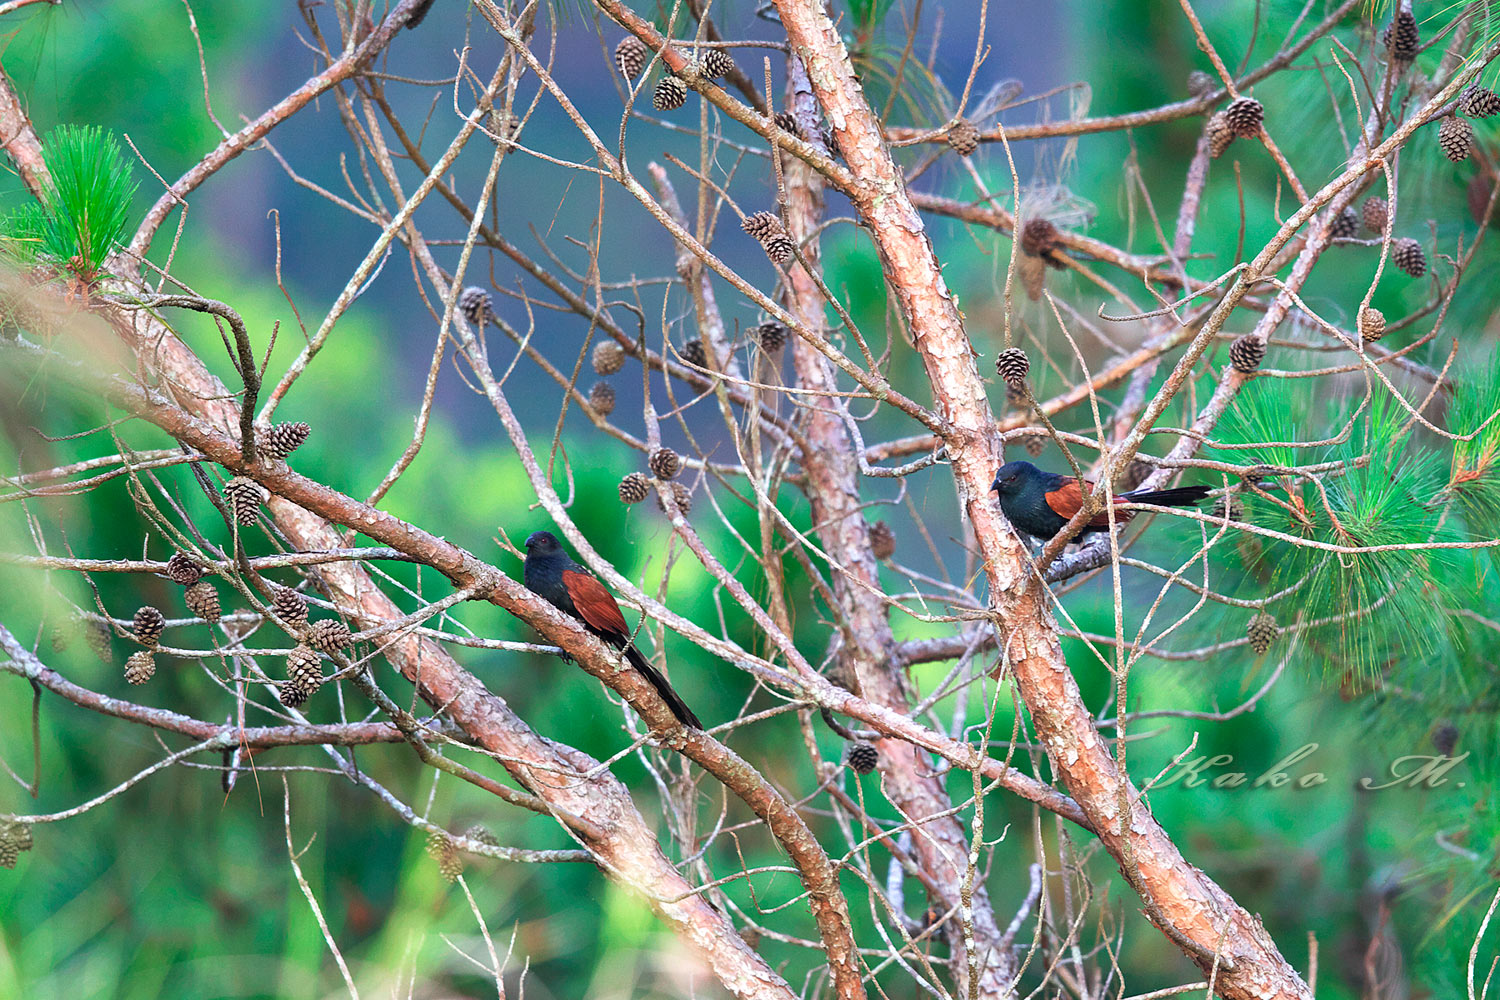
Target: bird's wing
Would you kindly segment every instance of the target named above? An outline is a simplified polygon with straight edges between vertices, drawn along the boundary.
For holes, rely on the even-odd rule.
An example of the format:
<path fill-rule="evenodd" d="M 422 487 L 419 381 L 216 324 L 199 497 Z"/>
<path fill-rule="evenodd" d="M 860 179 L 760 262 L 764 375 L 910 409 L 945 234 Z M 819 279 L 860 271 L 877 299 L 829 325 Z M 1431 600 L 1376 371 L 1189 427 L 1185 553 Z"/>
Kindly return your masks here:
<path fill-rule="evenodd" d="M 1092 482 L 1085 480 L 1083 489 L 1076 478 L 1068 477 L 1062 479 L 1061 484 L 1055 489 L 1044 494 L 1044 499 L 1051 510 L 1063 519 L 1071 519 L 1082 507 L 1085 488 L 1091 492 L 1094 486 Z M 1108 526 L 1108 513 L 1102 511 L 1087 523 L 1087 527 L 1104 528 Z M 1131 511 L 1115 510 L 1115 522 L 1127 521 L 1132 515 Z"/>
<path fill-rule="evenodd" d="M 572 599 L 579 617 L 594 630 L 612 636 L 627 637 L 630 633 L 617 602 L 603 584 L 589 574 L 575 570 L 562 570 L 563 585 Z"/>
<path fill-rule="evenodd" d="M 1044 499 L 1053 512 L 1065 519 L 1071 519 L 1079 510 L 1082 504 L 1083 494 L 1076 478 L 1063 478 L 1056 488 L 1044 494 Z"/>

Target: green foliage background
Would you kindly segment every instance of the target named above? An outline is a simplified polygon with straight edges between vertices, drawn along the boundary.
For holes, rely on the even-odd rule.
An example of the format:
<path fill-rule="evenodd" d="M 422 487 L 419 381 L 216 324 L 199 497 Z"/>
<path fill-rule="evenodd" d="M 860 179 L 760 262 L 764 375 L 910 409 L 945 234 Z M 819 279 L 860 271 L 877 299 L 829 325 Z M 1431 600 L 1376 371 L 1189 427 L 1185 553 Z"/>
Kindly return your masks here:
<path fill-rule="evenodd" d="M 1256 913 L 1299 968 L 1309 930 L 1322 945 L 1321 996 L 1356 997 L 1349 970 L 1389 888 L 1394 927 L 1422 984 L 1452 996 L 1498 867 L 1496 630 L 1432 613 L 1439 602 L 1496 618 L 1495 551 L 1360 559 L 1368 593 L 1409 578 L 1385 610 L 1352 628 L 1309 633 L 1287 674 L 1256 710 L 1224 723 L 1156 719 L 1162 732 L 1131 748 L 1132 773 L 1143 782 L 1198 736 L 1197 756 L 1225 755 L 1252 779 L 1311 742 L 1319 748 L 1289 773 L 1324 772 L 1327 783 L 1306 790 L 1165 786 L 1152 794 L 1152 809 L 1193 861 Z M 149 780 L 77 820 L 37 829 L 37 847 L 0 881 L 0 997 L 303 997 L 339 991 L 320 933 L 286 863 L 279 775 L 245 781 L 226 799 L 216 772 L 179 770 Z M 484 995 L 484 984 L 443 938 L 478 954 L 473 915 L 422 852 L 422 840 L 364 793 L 323 773 L 291 773 L 293 840 L 334 933 L 371 996 L 415 978 L 422 994 Z M 2 58 L 40 125 L 90 122 L 129 136 L 164 177 L 176 177 L 219 137 L 198 99 L 198 64 L 179 3 L 111 1 L 42 11 L 18 22 Z M 678 946 L 644 908 L 586 865 L 539 867 L 479 862 L 469 876 L 488 926 L 530 961 L 529 995 L 567 997 L 678 995 L 667 956 Z M 398 331 L 374 305 L 353 311 L 283 412 L 317 428 L 295 461 L 336 488 L 362 496 L 410 438 L 409 382 Z M 1359 415 L 1351 439 L 1320 454 L 1256 455 L 1269 463 L 1377 457 L 1332 487 L 1332 509 L 1366 541 L 1494 536 L 1497 504 L 1493 480 L 1477 482 L 1446 521 L 1422 504 L 1442 491 L 1455 450 L 1432 434 L 1401 435 L 1402 413 L 1378 406 Z M 541 524 L 523 474 L 500 436 L 440 411 L 423 455 L 384 506 L 519 573 L 519 563 L 489 542 L 502 528 L 515 540 Z M 1188 71 L 1205 66 L 1174 3 L 1070 6 L 1067 72 L 1091 83 L 1093 113 L 1132 110 L 1179 98 Z M 1024 175 L 1062 183 L 1096 207 L 1093 235 L 1147 252 L 1139 195 L 1121 176 L 1133 164 L 1160 210 L 1170 217 L 1200 122 L 1190 119 L 1135 133 L 1091 137 L 1075 162 L 1050 147 L 1019 152 Z M 44 698 L 40 801 L 3 785 L 0 812 L 62 809 L 112 785 L 162 755 L 154 734 L 72 708 Z M 619 714 L 592 680 L 555 659 L 486 653 L 463 660 L 537 728 L 604 759 L 622 747 Z M 259 335 L 282 322 L 272 373 L 295 356 L 295 319 L 264 258 L 247 259 L 232 226 L 191 215 L 175 270 L 206 294 L 233 303 Z M 114 450 L 107 436 L 49 445 L 28 429 L 40 410 L 51 435 L 101 423 L 107 413 L 46 379 L 23 382 L 0 370 L 0 464 L 8 471 Z M 282 26 L 245 8 L 198 12 L 216 109 L 257 110 L 280 94 L 253 74 L 287 42 Z M 1271 665 L 1240 647 L 1200 662 L 1143 661 L 1133 675 L 1134 710 L 1236 705 L 1263 682 Z M 1357 397 L 1328 399 L 1309 381 L 1254 383 L 1220 430 L 1220 442 L 1319 439 L 1353 415 Z M 0 564 L 0 606 L 7 624 L 80 685 L 120 693 L 118 662 L 101 663 L 80 643 L 53 655 L 46 636 L 61 614 L 37 574 Z M 146 533 L 118 480 L 86 496 L 28 502 L 30 514 L 61 527 L 78 554 L 138 557 Z M 937 223 L 933 234 L 982 350 L 998 343 L 999 299 L 1009 241 Z M 1273 127 L 1311 187 L 1339 168 L 1341 145 L 1327 141 L 1324 83 L 1302 72 L 1264 83 L 1255 94 L 1280 113 Z M 1313 618 L 1349 595 L 1350 569 L 1273 542 L 1256 561 L 1229 545 L 1215 550 L 1216 567 L 1257 597 L 1310 574 L 1305 605 Z M 1404 162 L 1402 227 L 1424 237 L 1429 217 L 1445 245 L 1474 238 L 1457 169 L 1418 143 Z M 655 589 L 669 533 L 654 511 L 605 503 L 579 506 L 579 524 L 622 572 Z M 1462 296 L 1445 329 L 1461 341 L 1466 374 L 1450 411 L 1454 426 L 1471 427 L 1500 401 L 1490 299 Z M 1105 862 L 1088 869 L 1109 892 L 1107 906 L 1133 926 L 1122 958 L 1133 993 L 1190 979 L 1190 964 L 1136 918 L 1134 901 Z M 441 782 L 431 815 L 455 831 L 481 820 L 507 844 L 571 847 L 552 822 L 496 807 L 476 790 Z M 868 329 L 883 326 L 887 299 L 864 238 L 844 227 L 828 234 L 829 281 Z M 1470 755 L 1442 788 L 1357 792 L 1360 777 L 1381 778 L 1399 755 L 1430 753 L 1432 732 L 1451 721 Z M 674 683 L 706 719 L 729 715 L 751 692 L 743 676 L 669 642 Z M 1346 319 L 1375 264 L 1367 252 L 1334 250 L 1307 293 L 1308 302 Z M 579 426 L 566 440 L 580 496 L 610 496 L 632 459 Z M 797 731 L 784 716 L 735 744 L 786 786 L 807 782 Z M 1196 249 L 1233 260 L 1240 212 L 1233 185 L 1215 184 L 1205 202 Z M 1250 248 L 1270 236 L 1277 177 L 1265 157 L 1241 151 Z M 426 802 L 431 779 L 400 746 L 361 750 L 359 764 L 410 801 Z M 162 707 L 214 705 L 223 696 L 195 667 L 165 667 L 139 697 Z M 26 774 L 31 691 L 0 676 L 0 754 Z M 704 574 L 680 560 L 665 600 L 693 620 L 716 623 L 723 609 Z M 179 595 L 162 580 L 97 579 L 112 609 L 150 603 L 177 614 Z M 1065 609 L 1083 632 L 1113 632 L 1109 593 L 1095 586 L 1068 597 Z M 1188 646 L 1240 638 L 1250 610 L 1209 606 Z M 911 485 L 929 525 L 952 521 L 951 485 L 942 470 Z M 1030 812 L 1000 795 L 988 804 L 992 831 L 1008 822 L 1016 859 L 1029 858 Z M 1110 703 L 1107 673 L 1080 640 L 1066 649 L 1091 706 Z M 1242 53 L 1250 38 L 1241 6 L 1204 11 L 1223 52 Z M 485 637 L 528 639 L 519 623 L 491 607 L 465 606 L 457 617 Z M 1422 302 L 1426 287 L 1388 271 L 1374 302 L 1392 317 Z M 1389 673 L 1391 688 L 1345 702 L 1339 684 L 1350 662 Z M 653 783 L 633 756 L 615 766 L 649 818 L 660 815 Z M 288 292 L 314 318 L 328 305 L 318 274 L 287 273 Z M 823 641 L 809 587 L 792 569 L 804 649 Z M 862 49 L 881 66 L 883 37 L 871 2 L 853 10 Z M 32 550 L 17 504 L 0 509 L 0 549 Z M 809 966 L 807 953 L 765 941 L 761 948 L 796 984 Z M 211 324 L 191 316 L 181 330 L 224 375 Z M 1196 529 L 1160 523 L 1152 553 L 1187 553 Z M 999 865 L 989 886 L 1001 913 L 1017 904 L 1026 887 Z M 790 875 L 756 877 L 759 903 L 779 904 L 799 891 Z M 1048 317 L 1026 313 L 1027 328 L 1058 358 L 1067 354 Z M 426 593 L 443 593 L 444 580 L 397 563 L 392 577 Z M 131 423 L 117 430 L 131 448 L 168 447 L 165 436 Z M 748 864 L 780 863 L 767 839 L 745 834 Z M 342 218 L 325 224 L 360 251 L 368 231 Z M 262 755 L 267 763 L 322 766 L 317 751 Z M 919 389 L 920 368 L 898 348 L 894 377 Z M 992 150 L 983 167 L 997 189 L 1009 184 L 1003 156 Z M 1500 259 L 1489 247 L 1469 280 L 1482 288 Z M 1264 3 L 1267 21 L 1285 25 L 1301 4 Z M 757 645 L 743 615 L 724 613 L 735 640 Z M 1458 450 L 1461 463 L 1494 446 L 1497 430 Z M 81 604 L 88 594 L 76 577 L 47 579 Z M 864 799 L 876 815 L 893 816 L 871 777 Z M 1281 531 L 1276 512 L 1250 501 L 1250 519 Z M 564 142 L 561 116 L 538 116 L 536 127 Z M 784 915 L 790 933 L 812 934 L 796 904 Z M 130 226 L 155 196 L 154 181 L 136 194 Z M 915 672 L 926 691 L 947 671 L 940 663 Z M 188 510 L 208 521 L 206 503 L 183 487 Z M 1441 365 L 1448 335 L 1418 354 Z M 641 215 L 626 238 L 658 239 Z M 534 446 L 548 448 L 551 418 L 537 422 Z M 382 284 L 382 295 L 410 296 L 400 276 Z M 897 617 L 901 638 L 935 631 Z M 870 937 L 865 906 L 854 905 L 858 937 Z M 1181 427 L 1191 416 L 1179 405 L 1162 422 Z M 807 527 L 806 509 L 787 497 L 789 515 Z M 755 905 L 741 883 L 728 890 L 743 907 Z M 866 438 L 902 425 L 877 418 Z M 4 211 L 26 203 L 13 183 Z M 1132 602 L 1128 632 L 1150 600 Z M 407 688 L 382 677 L 400 701 Z"/>

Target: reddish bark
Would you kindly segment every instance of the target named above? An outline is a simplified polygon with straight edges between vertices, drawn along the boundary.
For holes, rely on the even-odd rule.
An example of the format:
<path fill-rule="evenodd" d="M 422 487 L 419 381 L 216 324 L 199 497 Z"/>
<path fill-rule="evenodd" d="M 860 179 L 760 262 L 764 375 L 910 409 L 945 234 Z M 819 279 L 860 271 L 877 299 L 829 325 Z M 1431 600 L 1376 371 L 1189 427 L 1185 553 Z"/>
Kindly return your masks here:
<path fill-rule="evenodd" d="M 778 0 L 777 7 L 795 54 L 801 58 L 855 180 L 847 192 L 876 243 L 890 286 L 900 301 L 941 414 L 951 427 L 943 436 L 963 507 L 973 526 L 988 578 L 997 634 L 1008 636 L 1005 650 L 1021 694 L 1055 768 L 1112 855 L 1123 863 L 1151 918 L 1206 971 L 1213 973 L 1217 991 L 1234 1000 L 1266 1000 L 1271 997 L 1311 997 L 1306 984 L 1284 959 L 1261 926 L 1210 879 L 1187 862 L 1124 776 L 1098 734 L 1063 656 L 1055 624 L 1040 586 L 1028 585 L 1024 550 L 987 493 L 999 456 L 993 422 L 967 334 L 942 275 L 922 219 L 907 196 L 902 177 L 884 145 L 881 128 L 866 103 L 837 28 L 816 0 Z M 1128 814 L 1121 815 L 1122 788 L 1128 798 Z"/>

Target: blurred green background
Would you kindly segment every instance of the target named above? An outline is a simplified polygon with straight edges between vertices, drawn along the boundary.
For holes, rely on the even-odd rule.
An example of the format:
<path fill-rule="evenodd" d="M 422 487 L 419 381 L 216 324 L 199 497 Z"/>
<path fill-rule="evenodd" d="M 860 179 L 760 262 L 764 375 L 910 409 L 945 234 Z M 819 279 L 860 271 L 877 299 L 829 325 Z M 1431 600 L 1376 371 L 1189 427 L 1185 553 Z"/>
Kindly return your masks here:
<path fill-rule="evenodd" d="M 1458 553 L 1412 569 L 1411 601 L 1306 643 L 1260 706 L 1225 723 L 1163 717 L 1134 723 L 1130 771 L 1143 784 L 1198 737 L 1193 757 L 1224 755 L 1253 778 L 1309 743 L 1318 749 L 1289 773 L 1323 772 L 1328 781 L 1309 790 L 1166 786 L 1151 794 L 1152 810 L 1190 858 L 1264 921 L 1292 964 L 1307 970 L 1309 934 L 1318 941 L 1321 997 L 1357 997 L 1371 934 L 1397 942 L 1415 995 L 1458 996 L 1468 949 L 1496 882 L 1496 626 L 1432 612 L 1445 604 L 1497 618 L 1493 556 Z M 287 862 L 280 776 L 268 770 L 225 797 L 217 771 L 174 768 L 76 819 L 36 828 L 37 847 L 0 878 L 0 997 L 300 997 L 342 994 L 342 984 Z M 423 840 L 365 792 L 323 772 L 288 773 L 299 862 L 365 995 L 486 996 L 494 990 L 455 949 L 484 954 L 472 912 L 423 852 Z M 12 14 L 1 61 L 43 131 L 61 123 L 99 123 L 128 138 L 161 177 L 176 178 L 216 142 L 185 7 L 169 0 L 97 0 Z M 273 377 L 295 356 L 298 316 L 315 328 L 376 232 L 291 182 L 265 150 L 242 157 L 193 196 L 172 272 L 204 295 L 234 304 L 261 346 L 280 321 Z M 691 963 L 647 910 L 588 865 L 528 866 L 474 861 L 468 882 L 502 953 L 514 935 L 509 983 L 525 963 L 530 997 L 688 996 Z M 409 440 L 436 329 L 398 251 L 277 414 L 315 427 L 293 464 L 356 497 L 369 493 Z M 1084 79 L 1095 115 L 1180 100 L 1188 72 L 1207 66 L 1174 2 L 1103 5 L 1078 1 L 1005 12 L 976 90 L 1014 76 L 1032 93 Z M 489 541 L 547 526 L 498 423 L 446 365 L 425 450 L 382 506 L 519 574 L 519 563 Z M 1156 249 L 1142 187 L 1169 228 L 1200 119 L 1017 149 L 1017 166 L 1032 198 L 1073 207 L 1090 234 L 1144 254 Z M 195 5 L 215 115 L 232 130 L 318 69 L 295 5 Z M 230 710 L 224 695 L 195 664 L 167 662 L 145 689 L 125 688 L 120 640 L 106 664 L 79 642 L 54 653 L 49 630 L 66 619 L 52 589 L 86 604 L 82 580 L 0 564 L 0 608 L 7 626 L 77 684 L 212 719 Z M 0 813 L 64 810 L 108 788 L 164 755 L 156 734 L 47 698 L 42 699 L 41 798 L 1 785 Z M 626 746 L 619 711 L 587 675 L 553 658 L 459 651 L 460 658 L 537 729 L 604 759 Z M 639 459 L 577 420 L 565 432 L 580 526 L 622 573 L 657 591 L 671 535 L 651 504 L 619 506 L 614 485 Z M 0 505 L 0 547 L 33 553 L 26 517 L 42 523 L 50 549 L 97 557 L 166 556 L 116 480 L 86 495 Z M 116 450 L 108 435 L 48 442 L 116 417 L 55 381 L 1 375 L 0 468 L 27 471 Z M 507 160 L 497 213 L 502 229 L 538 257 L 543 243 L 576 267 L 599 200 L 577 176 L 519 155 Z M 507 845 L 572 847 L 556 826 L 423 769 L 402 746 L 359 750 L 359 766 L 452 831 L 482 821 Z M 1340 75 L 1328 66 L 1285 74 L 1256 88 L 1272 130 L 1311 189 L 1340 170 L 1345 148 L 1328 109 L 1331 89 L 1349 129 L 1356 117 Z M 1263 684 L 1281 647 L 1260 661 L 1241 646 L 1200 661 L 1143 660 L 1132 673 L 1132 710 L 1231 708 Z M 1250 386 L 1221 440 L 1324 437 L 1355 404 L 1363 385 L 1260 380 Z M 1399 233 L 1451 248 L 1476 236 L 1464 199 L 1472 167 L 1443 160 L 1429 136 L 1402 156 Z M 931 233 L 987 366 L 998 344 L 1008 239 L 934 219 Z M 869 489 L 900 538 L 897 559 L 933 571 L 913 518 L 920 517 L 951 567 L 962 566 L 951 479 L 941 466 L 909 481 L 909 504 L 883 479 Z M 1103 910 L 1123 922 L 1127 993 L 1194 980 L 1194 967 L 1147 924 L 1107 858 L 1085 860 Z M 606 58 L 618 35 L 575 10 L 559 19 L 560 77 L 600 133 L 612 137 L 620 108 Z M 1495 250 L 1485 247 L 1437 338 L 1415 356 L 1440 367 L 1456 337 L 1466 379 L 1493 385 Z M 462 3 L 439 1 L 427 24 L 393 44 L 388 72 L 431 80 L 448 75 L 467 28 L 483 74 L 499 46 Z M 606 280 L 671 272 L 672 243 L 636 204 L 607 189 Z M 886 295 L 867 239 L 847 224 L 824 235 L 829 280 L 866 331 L 885 328 Z M 353 155 L 331 98 L 269 136 L 300 174 L 344 194 L 340 153 Z M 1010 826 L 988 882 L 998 913 L 1009 914 L 1025 893 L 1034 817 L 1012 798 L 996 794 L 986 806 L 989 837 Z M 710 723 L 730 717 L 753 693 L 744 676 L 668 640 L 673 683 Z M 814 787 L 794 720 L 785 715 L 735 732 L 729 741 L 795 797 Z M 676 560 L 663 599 L 683 614 L 760 649 L 748 622 L 689 559 Z M 1235 255 L 1241 216 L 1233 173 L 1218 163 L 1200 218 L 1195 275 L 1217 274 Z M 1401 755 L 1433 753 L 1434 732 L 1455 725 L 1463 761 L 1441 788 L 1358 792 L 1358 778 L 1382 778 Z M 1293 205 L 1267 156 L 1237 147 L 1251 252 Z M 1304 298 L 1346 323 L 1375 264 L 1369 250 L 1331 250 Z M 29 774 L 31 689 L 0 675 L 0 755 Z M 181 615 L 180 594 L 163 580 L 95 577 L 108 607 L 123 616 L 142 603 Z M 528 371 L 511 389 L 540 451 L 549 448 L 561 394 Z M 1066 345 L 1041 307 L 1021 304 L 1021 331 L 1066 372 L 1035 371 L 1043 398 L 1071 376 Z M 1250 600 L 1277 588 L 1264 566 L 1226 546 L 1215 551 L 1216 584 Z M 938 78 L 959 87 L 972 55 L 972 12 L 948 11 L 936 65 Z M 1202 4 L 1209 31 L 1233 67 L 1251 43 L 1249 4 Z M 901 40 L 900 15 L 855 34 L 875 101 Z M 556 156 L 587 152 L 555 104 L 542 102 L 522 141 Z M 1242 637 L 1248 612 L 1211 605 L 1173 648 L 1193 649 Z M 389 84 L 393 100 L 417 121 L 438 94 L 428 153 L 452 135 L 451 93 Z M 545 312 L 535 335 L 558 365 L 587 350 L 585 321 Z M 806 580 L 789 562 L 800 646 L 816 660 L 828 638 Z M 801 890 L 791 875 L 766 874 L 725 889 L 746 910 L 782 904 Z M 1106 670 L 1081 641 L 1068 640 L 1068 656 L 1091 707 L 1113 714 Z M 1063 600 L 1082 632 L 1113 633 L 1108 589 L 1094 584 Z M 635 124 L 634 168 L 669 151 L 698 162 L 693 138 Z M 1374 302 L 1393 318 L 1423 302 L 1432 288 L 1387 270 Z M 1419 432 L 1399 452 L 1436 469 L 1396 465 L 1393 477 L 1444 474 L 1452 445 Z M 1302 4 L 1264 2 L 1251 65 L 1268 58 Z M 521 624 L 489 606 L 463 606 L 454 616 L 484 637 L 531 639 Z M 1169 566 L 1192 551 L 1196 531 L 1160 522 L 1142 552 Z M 656 784 L 636 756 L 615 764 L 650 822 L 660 817 Z M 759 949 L 797 986 L 815 964 L 807 950 L 763 939 Z M 233 385 L 211 323 L 182 315 L 181 333 Z M 932 122 L 938 89 L 914 83 L 892 122 Z M 893 381 L 925 401 L 921 370 L 894 330 Z M 762 828 L 750 823 L 738 836 L 748 865 L 784 863 Z M 491 151 L 485 143 L 454 166 L 455 187 L 474 199 Z M 742 206 L 769 205 L 772 184 L 756 164 L 733 179 Z M 503 257 L 477 256 L 470 275 L 534 292 Z M 944 160 L 918 186 L 973 198 L 966 174 Z M 417 216 L 430 239 L 461 238 L 461 220 L 436 203 Z M 1376 694 L 1341 685 L 1348 663 L 1363 658 L 1389 682 Z M 974 159 L 993 191 L 1010 187 L 1004 152 L 989 146 Z M 726 256 L 763 281 L 766 267 L 722 220 Z M 390 577 L 429 596 L 447 593 L 442 578 L 395 563 Z M 773 36 L 741 1 L 719 9 L 728 30 Z M 257 764 L 323 768 L 328 758 L 312 749 L 261 754 Z M 766 919 L 787 935 L 814 937 L 803 903 Z M 183 471 L 164 476 L 203 525 L 209 509 Z M 860 942 L 876 942 L 858 879 L 846 878 Z M 639 433 L 640 386 L 622 378 L 619 421 Z M 142 425 L 115 429 L 130 448 L 168 448 L 169 438 Z M 1448 525 L 1463 537 L 1494 537 L 1494 520 L 1471 510 Z M 867 443 L 916 429 L 884 413 L 862 426 Z M 676 343 L 692 333 L 690 311 L 675 293 L 665 307 Z M 1130 634 L 1160 583 L 1138 579 L 1126 616 Z M 1050 288 L 1092 314 L 1092 290 L 1054 275 Z M 161 188 L 140 165 L 133 225 Z M 721 795 L 699 783 L 700 832 L 718 816 Z M 712 518 L 694 520 L 721 553 L 737 544 Z M 872 776 L 861 780 L 873 815 L 895 819 Z M 724 294 L 724 309 L 742 328 L 757 321 L 753 308 Z M 1352 16 L 1337 33 L 1354 50 L 1372 29 Z M 716 416 L 699 405 L 687 418 L 712 443 Z M 887 972 L 880 980 L 892 997 L 917 996 L 911 983 Z M 738 858 L 717 848 L 708 861 L 719 877 L 737 870 Z M 916 686 L 930 691 L 950 665 L 915 669 Z M 807 812 L 833 852 L 841 848 L 835 823 Z M 1352 448 L 1395 435 L 1370 418 Z M 1437 4 L 1417 4 L 1425 32 L 1447 21 Z M 648 337 L 660 341 L 661 298 L 646 305 Z M 382 666 L 379 681 L 402 703 L 410 689 Z M 899 638 L 940 632 L 895 615 Z M 162 264 L 178 220 L 172 216 L 151 253 Z M 807 505 L 784 491 L 787 514 L 807 528 Z M 753 512 L 730 507 L 734 527 L 754 537 Z M 838 760 L 840 742 L 818 726 L 824 759 Z M 1050 865 L 1057 867 L 1057 828 L 1042 823 Z M 501 312 L 524 329 L 525 310 L 501 297 Z M 1282 351 L 1267 366 L 1297 368 L 1307 359 Z M 1421 323 L 1385 341 L 1405 345 L 1428 327 Z M 1162 423 L 1180 427 L 1192 417 L 1175 405 Z M 1158 621 L 1192 604 L 1174 593 Z M 664 774 L 697 773 L 653 754 Z M 311 705 L 313 719 L 335 717 L 326 698 Z M 201 625 L 174 642 L 208 644 Z M 9 177 L 4 209 L 25 197 Z M 274 276 L 279 225 L 284 295 Z M 660 833 L 674 859 L 692 852 Z M 1034 121 L 1034 105 L 1002 120 Z M 1091 366 L 1108 353 L 1086 344 Z"/>

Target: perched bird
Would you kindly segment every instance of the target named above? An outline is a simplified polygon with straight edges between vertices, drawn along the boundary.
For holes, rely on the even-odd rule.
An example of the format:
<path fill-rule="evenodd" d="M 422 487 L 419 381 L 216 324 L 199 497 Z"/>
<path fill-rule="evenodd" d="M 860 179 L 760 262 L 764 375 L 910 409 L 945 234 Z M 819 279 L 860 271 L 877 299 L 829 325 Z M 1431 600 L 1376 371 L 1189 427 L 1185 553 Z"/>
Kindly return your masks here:
<path fill-rule="evenodd" d="M 1077 478 L 1042 471 L 1025 460 L 1005 463 L 996 473 L 990 489 L 999 493 L 1001 509 L 1014 527 L 1037 538 L 1050 540 L 1081 509 L 1084 497 L 1095 488 L 1092 482 L 1084 480 L 1081 488 Z M 1168 506 L 1192 506 L 1209 496 L 1209 487 L 1190 486 L 1161 490 L 1139 490 L 1115 495 L 1114 500 Z M 1108 529 L 1108 513 L 1102 510 L 1080 530 L 1080 535 Z M 1134 510 L 1115 510 L 1115 523 L 1125 523 L 1134 516 Z"/>
<path fill-rule="evenodd" d="M 702 724 L 660 673 L 630 643 L 630 632 L 615 598 L 588 570 L 570 558 L 554 535 L 546 531 L 536 531 L 527 538 L 523 578 L 526 587 L 566 613 L 581 621 L 590 632 L 623 651 L 629 661 L 654 687 L 680 722 L 693 728 L 703 730 Z"/>

